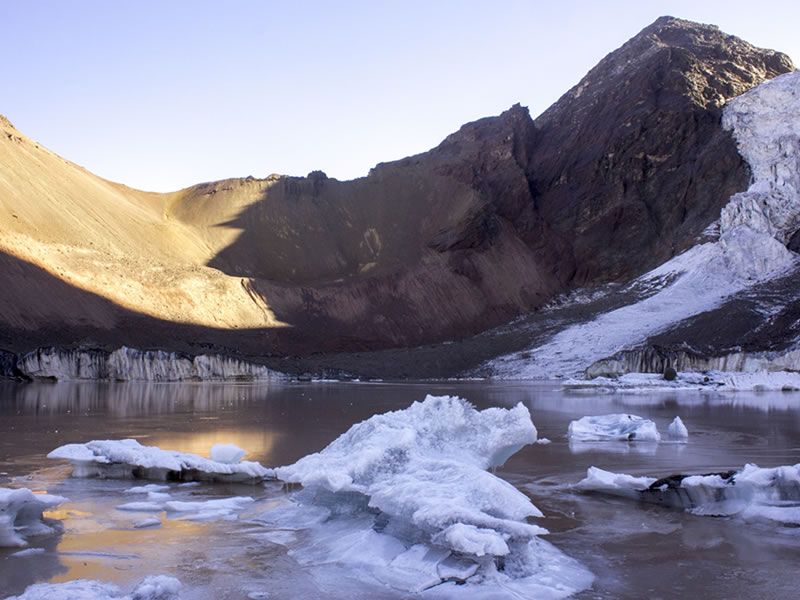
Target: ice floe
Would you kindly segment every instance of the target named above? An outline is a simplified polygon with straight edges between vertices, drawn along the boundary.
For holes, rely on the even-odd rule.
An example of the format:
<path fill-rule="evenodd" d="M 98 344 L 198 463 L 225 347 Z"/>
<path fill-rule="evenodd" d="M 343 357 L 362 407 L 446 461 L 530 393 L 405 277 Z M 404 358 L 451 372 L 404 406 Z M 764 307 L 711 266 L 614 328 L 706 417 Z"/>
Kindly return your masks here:
<path fill-rule="evenodd" d="M 258 482 L 274 477 L 274 472 L 257 462 L 244 461 L 238 462 L 222 462 L 192 454 L 166 450 L 151 446 L 144 446 L 134 439 L 119 440 L 98 440 L 80 444 L 68 444 L 57 448 L 48 454 L 48 458 L 69 460 L 73 467 L 73 475 L 77 477 L 121 478 L 136 478 L 169 481 Z M 231 452 L 229 447 L 217 453 L 230 461 L 238 452 Z"/>
<path fill-rule="evenodd" d="M 463 593 L 470 597 L 517 597 L 526 594 L 546 598 L 564 597 L 590 585 L 593 576 L 578 563 L 538 536 L 547 532 L 527 519 L 543 516 L 526 495 L 486 470 L 498 467 L 523 446 L 536 442 L 537 434 L 527 409 L 521 403 L 512 409 L 490 408 L 480 412 L 459 397 L 428 397 L 422 402 L 414 402 L 408 409 L 377 415 L 352 427 L 322 451 L 275 470 L 279 479 L 304 486 L 288 500 L 261 515 L 258 520 L 273 531 L 295 531 L 295 535 L 286 537 L 292 556 L 301 564 L 316 568 L 342 567 L 352 576 L 379 582 L 406 593 L 449 594 Z"/>
<path fill-rule="evenodd" d="M 130 594 L 125 594 L 117 585 L 91 580 L 77 580 L 61 583 L 43 583 L 30 586 L 20 596 L 11 596 L 6 600 L 178 600 L 181 584 L 176 578 L 161 575 L 159 576 L 149 576 L 136 586 Z"/>
<path fill-rule="evenodd" d="M 694 514 L 708 516 L 733 516 L 748 521 L 764 521 L 793 526 L 800 525 L 800 464 L 770 468 L 762 468 L 752 464 L 748 464 L 738 470 L 698 475 L 674 475 L 660 479 L 613 473 L 594 467 L 588 468 L 587 477 L 575 485 L 578 490 L 621 496 L 673 508 L 684 509 Z"/>
<path fill-rule="evenodd" d="M 13 489 L 9 488 L 0 488 L 0 547 L 22 547 L 27 546 L 27 538 L 56 533 L 61 530 L 58 523 L 45 518 L 42 513 L 47 510 L 53 508 L 66 501 L 63 497 L 46 494 L 37 494 L 26 488 Z"/>
<path fill-rule="evenodd" d="M 616 441 L 657 442 L 662 439 L 656 425 L 653 421 L 632 414 L 608 414 L 595 416 L 586 416 L 571 422 L 568 428 L 568 437 L 570 441 L 581 442 Z"/>
<path fill-rule="evenodd" d="M 688 430 L 680 417 L 676 416 L 674 420 L 670 424 L 668 427 L 668 436 L 673 439 L 678 440 L 687 440 L 689 435 Z"/>

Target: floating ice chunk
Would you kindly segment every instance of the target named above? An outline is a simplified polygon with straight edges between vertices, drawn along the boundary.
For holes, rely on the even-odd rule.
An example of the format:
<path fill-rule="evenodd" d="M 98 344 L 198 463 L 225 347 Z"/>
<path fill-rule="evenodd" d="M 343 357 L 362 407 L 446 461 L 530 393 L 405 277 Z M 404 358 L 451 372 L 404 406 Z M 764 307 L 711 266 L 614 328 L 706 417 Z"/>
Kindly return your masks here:
<path fill-rule="evenodd" d="M 161 519 L 154 517 L 142 519 L 133 523 L 133 527 L 137 529 L 157 527 L 161 525 Z"/>
<path fill-rule="evenodd" d="M 536 432 L 527 409 L 521 404 L 511 409 L 490 408 L 480 412 L 459 397 L 428 397 L 422 402 L 414 402 L 408 409 L 377 415 L 354 426 L 323 450 L 275 471 L 280 479 L 305 486 L 294 497 L 294 504 L 273 508 L 259 518 L 267 526 L 283 528 L 294 521 L 309 527 L 288 552 L 299 564 L 329 569 L 332 564 L 344 568 L 349 575 L 380 582 L 402 592 L 451 595 L 462 592 L 471 599 L 483 593 L 487 598 L 563 597 L 587 586 L 592 576 L 579 564 L 535 537 L 547 531 L 526 521 L 530 517 L 543 516 L 526 495 L 486 470 L 501 464 L 522 446 L 536 441 Z M 501 564 L 516 566 L 510 570 L 501 568 Z M 465 583 L 457 589 L 454 582 Z"/>
<path fill-rule="evenodd" d="M 36 555 L 43 554 L 46 550 L 43 548 L 28 548 L 23 550 L 15 552 L 9 556 L 13 557 L 17 557 L 21 558 Z"/>
<path fill-rule="evenodd" d="M 568 437 L 574 441 L 660 441 L 660 435 L 654 422 L 635 415 L 625 414 L 609 414 L 596 416 L 587 416 L 571 422 L 568 428 Z"/>
<path fill-rule="evenodd" d="M 181 513 L 177 518 L 194 521 L 227 520 L 235 520 L 239 512 L 255 500 L 250 497 L 231 497 L 201 501 L 169 501 L 164 504 L 164 508 L 170 513 Z"/>
<path fill-rule="evenodd" d="M 369 505 L 393 517 L 406 521 L 432 535 L 460 522 L 526 539 L 545 532 L 542 528 L 523 522 L 527 517 L 543 516 L 526 496 L 504 481 L 484 470 L 499 465 L 520 448 L 536 440 L 536 432 L 527 409 L 521 403 L 512 409 L 490 408 L 479 412 L 461 398 L 428 396 L 424 402 L 415 402 L 408 409 L 381 414 L 355 425 L 321 452 L 307 456 L 293 465 L 276 469 L 279 479 L 336 492 L 356 492 L 369 497 Z"/>
<path fill-rule="evenodd" d="M 90 580 L 77 580 L 61 583 L 51 584 L 45 583 L 29 586 L 22 595 L 7 598 L 7 600 L 176 600 L 182 586 L 176 578 L 165 576 L 148 576 L 129 594 L 124 594 L 118 586 L 108 583 Z"/>
<path fill-rule="evenodd" d="M 547 438 L 538 438 L 535 443 L 539 445 L 547 445 L 551 443 L 551 440 Z"/>
<path fill-rule="evenodd" d="M 92 441 L 84 444 L 69 444 L 59 447 L 48 454 L 48 458 L 69 460 L 73 467 L 73 475 L 78 477 L 125 478 L 140 478 L 160 480 L 242 482 L 258 482 L 274 476 L 273 470 L 265 468 L 257 462 L 244 461 L 233 464 L 216 461 L 193 454 L 165 450 L 151 446 L 144 446 L 132 439 L 118 440 Z M 226 458 L 230 458 L 231 454 L 223 452 Z"/>
<path fill-rule="evenodd" d="M 638 498 L 640 492 L 649 488 L 657 479 L 649 477 L 636 477 L 626 474 L 619 474 L 603 470 L 593 466 L 587 470 L 587 476 L 576 485 L 577 489 L 584 491 L 599 492 L 626 497 Z"/>
<path fill-rule="evenodd" d="M 676 416 L 673 420 L 668 427 L 668 434 L 670 438 L 678 440 L 684 440 L 688 439 L 688 430 L 679 416 Z"/>
<path fill-rule="evenodd" d="M 158 502 L 152 502 L 142 501 L 140 502 L 133 502 L 121 504 L 116 507 L 117 510 L 140 512 L 159 512 L 165 509 L 164 508 L 163 504 Z"/>
<path fill-rule="evenodd" d="M 750 464 L 736 471 L 698 475 L 674 475 L 659 479 L 610 473 L 593 467 L 587 473 L 587 477 L 575 486 L 583 490 L 621 495 L 668 507 L 685 509 L 695 514 L 709 516 L 736 516 L 745 520 L 768 520 L 794 525 L 800 516 L 800 465 L 763 468 Z"/>
<path fill-rule="evenodd" d="M 165 485 L 155 484 L 147 484 L 145 485 L 132 487 L 125 490 L 124 489 L 124 493 L 131 494 L 144 494 L 164 492 L 169 490 L 169 486 Z"/>
<path fill-rule="evenodd" d="M 27 545 L 26 538 L 36 536 L 53 534 L 60 531 L 60 527 L 54 522 L 48 520 L 43 517 L 43 512 L 66 501 L 63 497 L 46 494 L 34 494 L 30 489 L 24 488 L 17 489 L 5 488 L 0 488 L 0 547 L 23 547 Z"/>
<path fill-rule="evenodd" d="M 246 453 L 246 451 L 233 444 L 215 444 L 210 451 L 210 458 L 215 461 L 226 464 L 234 464 L 239 463 Z"/>

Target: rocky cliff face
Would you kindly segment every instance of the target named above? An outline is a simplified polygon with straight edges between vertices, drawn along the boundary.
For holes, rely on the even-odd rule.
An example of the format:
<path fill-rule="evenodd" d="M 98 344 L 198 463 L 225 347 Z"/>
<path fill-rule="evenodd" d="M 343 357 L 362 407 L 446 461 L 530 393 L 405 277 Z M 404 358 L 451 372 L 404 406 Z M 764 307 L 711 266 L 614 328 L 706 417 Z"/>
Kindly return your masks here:
<path fill-rule="evenodd" d="M 126 343 L 189 352 L 275 357 L 392 349 L 464 338 L 539 308 L 559 294 L 584 286 L 627 281 L 692 245 L 716 219 L 730 196 L 745 189 L 752 174 L 720 120 L 725 102 L 769 78 L 793 69 L 786 55 L 756 47 L 709 26 L 663 17 L 606 57 L 582 81 L 535 121 L 518 105 L 499 115 L 467 124 L 430 151 L 398 161 L 377 165 L 366 178 L 340 182 L 316 171 L 307 177 L 244 178 L 204 184 L 168 195 L 145 194 L 100 180 L 44 151 L 1 122 L 9 139 L 0 139 L 0 159 L 13 166 L 1 195 L 0 269 L 8 268 L 11 284 L 0 292 L 0 345 L 19 352 L 54 343 L 99 345 L 110 351 Z M 77 235 L 69 220 L 56 228 L 54 206 L 70 201 L 70 215 L 85 215 Z M 101 239 L 102 222 L 114 222 L 113 232 Z M 58 177 L 36 177 L 47 170 L 58 171 Z M 122 218 L 112 216 L 123 205 Z"/>

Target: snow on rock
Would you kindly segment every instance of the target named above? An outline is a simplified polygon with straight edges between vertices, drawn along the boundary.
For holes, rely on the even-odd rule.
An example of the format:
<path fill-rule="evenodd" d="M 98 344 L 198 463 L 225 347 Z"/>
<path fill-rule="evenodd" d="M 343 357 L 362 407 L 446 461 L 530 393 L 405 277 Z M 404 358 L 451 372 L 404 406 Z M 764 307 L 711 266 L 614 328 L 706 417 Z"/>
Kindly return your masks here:
<path fill-rule="evenodd" d="M 27 546 L 26 538 L 35 536 L 48 535 L 59 532 L 60 528 L 57 523 L 49 521 L 43 517 L 43 512 L 56 506 L 66 501 L 63 497 L 46 494 L 36 494 L 28 488 L 15 489 L 7 488 L 0 488 L 0 547 L 22 547 Z"/>
<path fill-rule="evenodd" d="M 733 372 L 708 371 L 701 373 L 681 372 L 674 381 L 667 381 L 660 374 L 646 373 L 629 373 L 616 377 L 597 377 L 589 380 L 573 379 L 565 381 L 561 388 L 570 391 L 586 391 L 616 393 L 649 393 L 660 390 L 669 391 L 712 391 L 716 392 L 749 391 L 800 391 L 800 373 L 780 371 Z"/>
<path fill-rule="evenodd" d="M 124 594 L 120 588 L 113 584 L 90 580 L 78 580 L 53 584 L 45 583 L 29 586 L 24 593 L 18 596 L 11 596 L 6 600 L 178 600 L 181 584 L 177 579 L 167 576 L 148 576 L 129 594 Z"/>
<path fill-rule="evenodd" d="M 571 422 L 568 428 L 568 437 L 571 441 L 582 442 L 613 441 L 649 441 L 656 442 L 660 441 L 661 437 L 654 422 L 635 415 L 625 414 L 608 414 L 596 416 L 586 416 Z"/>
<path fill-rule="evenodd" d="M 748 464 L 740 469 L 728 472 L 697 475 L 673 475 L 662 479 L 616 474 L 592 467 L 587 472 L 587 477 L 576 485 L 577 489 L 627 497 L 672 508 L 680 508 L 698 515 L 711 516 L 733 516 L 748 521 L 764 521 L 793 526 L 800 525 L 800 465 L 761 468 L 752 464 Z"/>
<path fill-rule="evenodd" d="M 59 447 L 48 454 L 48 458 L 69 460 L 73 467 L 73 476 L 80 477 L 120 478 L 140 478 L 168 481 L 257 482 L 274 477 L 274 471 L 263 467 L 260 463 L 246 461 L 234 463 L 219 462 L 193 454 L 165 450 L 152 446 L 144 446 L 132 439 L 120 440 L 98 440 L 80 444 L 69 444 Z"/>
<path fill-rule="evenodd" d="M 594 320 L 569 326 L 523 355 L 518 353 L 493 360 L 488 365 L 499 378 L 532 379 L 564 375 L 577 375 L 597 361 L 641 344 L 649 337 L 699 313 L 718 307 L 731 296 L 753 285 L 785 273 L 797 263 L 796 256 L 784 246 L 787 241 L 800 227 L 800 72 L 795 71 L 766 82 L 730 101 L 724 109 L 722 125 L 730 129 L 753 173 L 753 180 L 748 190 L 733 196 L 721 214 L 718 241 L 697 245 L 638 279 L 638 286 L 660 288 L 657 292 L 639 301 L 599 315 Z"/>
<path fill-rule="evenodd" d="M 526 519 L 543 516 L 526 495 L 486 470 L 501 465 L 520 448 L 537 440 L 537 432 L 523 404 L 510 409 L 492 408 L 480 411 L 461 398 L 429 396 L 406 409 L 378 415 L 357 424 L 320 452 L 307 456 L 292 465 L 275 469 L 280 480 L 304 485 L 289 502 L 264 513 L 258 521 L 273 530 L 307 529 L 306 544 L 291 546 L 290 554 L 302 564 L 319 567 L 334 564 L 346 567 L 348 573 L 410 593 L 447 589 L 447 594 L 489 592 L 498 598 L 535 593 L 544 598 L 564 597 L 588 586 L 593 577 L 580 565 L 537 536 L 547 531 Z M 497 570 L 501 562 L 506 570 Z"/>
<path fill-rule="evenodd" d="M 160 382 L 202 380 L 269 380 L 284 379 L 284 375 L 263 366 L 220 355 L 201 355 L 192 357 L 172 352 L 140 350 L 124 346 L 112 352 L 97 350 L 67 350 L 56 348 L 40 348 L 19 358 L 17 367 L 23 374 L 36 379 L 52 379 L 69 381 L 80 380 L 146 381 Z"/>
<path fill-rule="evenodd" d="M 676 416 L 673 420 L 668 427 L 668 436 L 673 439 L 680 440 L 685 440 L 689 437 L 688 430 L 679 416 Z"/>

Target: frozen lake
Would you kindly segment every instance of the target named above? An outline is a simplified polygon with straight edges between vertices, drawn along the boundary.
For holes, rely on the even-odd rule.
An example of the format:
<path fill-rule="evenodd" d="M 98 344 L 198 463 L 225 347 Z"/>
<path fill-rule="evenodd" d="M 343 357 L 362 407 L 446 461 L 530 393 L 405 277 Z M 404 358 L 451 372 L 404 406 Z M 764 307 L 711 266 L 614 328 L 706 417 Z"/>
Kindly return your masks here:
<path fill-rule="evenodd" d="M 114 582 L 126 589 L 150 573 L 174 575 L 184 583 L 184 598 L 399 598 L 408 596 L 334 572 L 311 572 L 287 553 L 300 534 L 270 531 L 250 520 L 289 493 L 279 485 L 198 485 L 175 490 L 179 499 L 192 500 L 251 495 L 256 501 L 237 513 L 238 519 L 205 522 L 163 518 L 161 527 L 136 529 L 132 523 L 148 516 L 116 508 L 134 499 L 123 491 L 138 482 L 68 478 L 69 466 L 44 458 L 47 453 L 61 444 L 99 439 L 137 438 L 143 444 L 206 455 L 213 444 L 231 442 L 249 451 L 247 458 L 269 466 L 289 464 L 324 447 L 354 424 L 380 412 L 404 408 L 429 394 L 459 395 L 480 407 L 526 404 L 541 437 L 552 439 L 552 444 L 526 446 L 496 473 L 531 497 L 546 517 L 535 521 L 551 531 L 546 539 L 594 572 L 595 582 L 580 598 L 760 597 L 785 598 L 797 595 L 793 574 L 800 562 L 800 528 L 744 523 L 735 519 L 703 517 L 624 500 L 577 493 L 568 487 L 583 478 L 589 465 L 612 471 L 656 476 L 730 470 L 752 462 L 764 467 L 800 463 L 800 393 L 751 393 L 565 394 L 553 383 L 322 383 L 283 385 L 0 384 L 0 486 L 23 486 L 69 497 L 52 515 L 64 520 L 65 532 L 60 536 L 33 540 L 32 546 L 45 551 L 14 557 L 15 549 L 0 548 L 0 597 L 18 593 L 34 582 L 87 578 Z M 661 431 L 679 414 L 691 433 L 687 444 L 624 443 L 570 444 L 565 436 L 569 422 L 582 416 L 628 412 L 654 420 Z"/>

